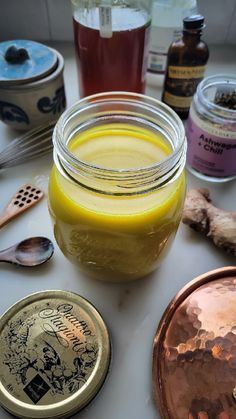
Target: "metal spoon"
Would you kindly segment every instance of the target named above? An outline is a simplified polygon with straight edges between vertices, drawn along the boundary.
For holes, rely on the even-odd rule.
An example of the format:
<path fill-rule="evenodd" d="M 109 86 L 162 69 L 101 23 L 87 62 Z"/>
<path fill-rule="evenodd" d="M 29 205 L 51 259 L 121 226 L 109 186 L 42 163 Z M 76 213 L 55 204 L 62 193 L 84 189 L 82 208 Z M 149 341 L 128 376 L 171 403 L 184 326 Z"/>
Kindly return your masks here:
<path fill-rule="evenodd" d="M 54 250 L 53 243 L 48 239 L 44 237 L 31 237 L 20 242 L 4 250 L 0 251 L 0 262 L 7 262 L 21 266 L 30 267 L 40 265 L 44 263 L 52 257 Z"/>

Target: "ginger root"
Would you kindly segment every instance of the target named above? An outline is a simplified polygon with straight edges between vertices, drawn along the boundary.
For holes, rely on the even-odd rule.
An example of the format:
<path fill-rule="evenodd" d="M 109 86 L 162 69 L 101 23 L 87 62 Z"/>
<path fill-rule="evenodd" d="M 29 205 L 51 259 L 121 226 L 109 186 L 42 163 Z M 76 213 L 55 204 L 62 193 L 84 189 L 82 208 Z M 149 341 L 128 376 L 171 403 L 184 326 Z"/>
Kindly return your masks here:
<path fill-rule="evenodd" d="M 215 245 L 236 256 L 236 212 L 229 212 L 216 207 L 211 204 L 210 195 L 209 190 L 202 188 L 200 189 L 193 189 L 187 192 L 182 219 L 183 223 L 188 225 L 195 230 L 203 233 L 209 237 L 213 241 Z"/>

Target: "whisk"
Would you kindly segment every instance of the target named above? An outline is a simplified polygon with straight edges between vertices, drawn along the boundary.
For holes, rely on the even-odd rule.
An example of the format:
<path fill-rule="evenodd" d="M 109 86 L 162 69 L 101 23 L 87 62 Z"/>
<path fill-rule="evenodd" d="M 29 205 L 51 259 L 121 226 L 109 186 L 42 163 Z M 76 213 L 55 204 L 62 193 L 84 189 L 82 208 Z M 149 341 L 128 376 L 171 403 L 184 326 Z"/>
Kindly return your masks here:
<path fill-rule="evenodd" d="M 39 157 L 46 154 L 51 151 L 53 147 L 52 140 L 52 134 L 56 121 L 50 123 L 45 126 L 41 126 L 34 129 L 20 136 L 15 139 L 4 149 L 0 153 L 0 169 L 3 169 L 19 165 L 26 162 L 31 159 Z"/>

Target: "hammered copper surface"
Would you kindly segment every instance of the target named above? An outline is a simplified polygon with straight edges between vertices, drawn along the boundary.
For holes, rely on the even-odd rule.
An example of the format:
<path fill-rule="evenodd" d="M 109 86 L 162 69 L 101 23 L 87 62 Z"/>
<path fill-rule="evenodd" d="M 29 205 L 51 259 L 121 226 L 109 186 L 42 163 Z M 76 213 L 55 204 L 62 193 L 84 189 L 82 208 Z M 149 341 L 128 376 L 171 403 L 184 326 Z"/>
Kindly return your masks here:
<path fill-rule="evenodd" d="M 236 267 L 227 267 L 210 272 L 197 278 L 180 291 L 168 307 L 161 321 L 154 341 L 153 364 L 153 378 L 154 394 L 161 417 L 167 419 L 236 419 L 236 402 L 233 395 L 236 385 Z"/>

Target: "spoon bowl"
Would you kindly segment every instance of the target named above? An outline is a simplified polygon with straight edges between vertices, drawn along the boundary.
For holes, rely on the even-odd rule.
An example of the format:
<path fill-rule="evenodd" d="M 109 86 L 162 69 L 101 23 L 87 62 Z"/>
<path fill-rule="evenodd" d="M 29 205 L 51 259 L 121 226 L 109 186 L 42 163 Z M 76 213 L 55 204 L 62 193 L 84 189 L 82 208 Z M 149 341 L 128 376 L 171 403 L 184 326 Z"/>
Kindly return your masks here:
<path fill-rule="evenodd" d="M 42 264 L 49 260 L 52 256 L 54 251 L 54 247 L 52 242 L 48 238 L 42 237 L 31 237 L 20 242 L 4 250 L 0 251 L 0 262 L 6 262 L 14 264 L 19 266 L 30 267 L 37 266 Z"/>

